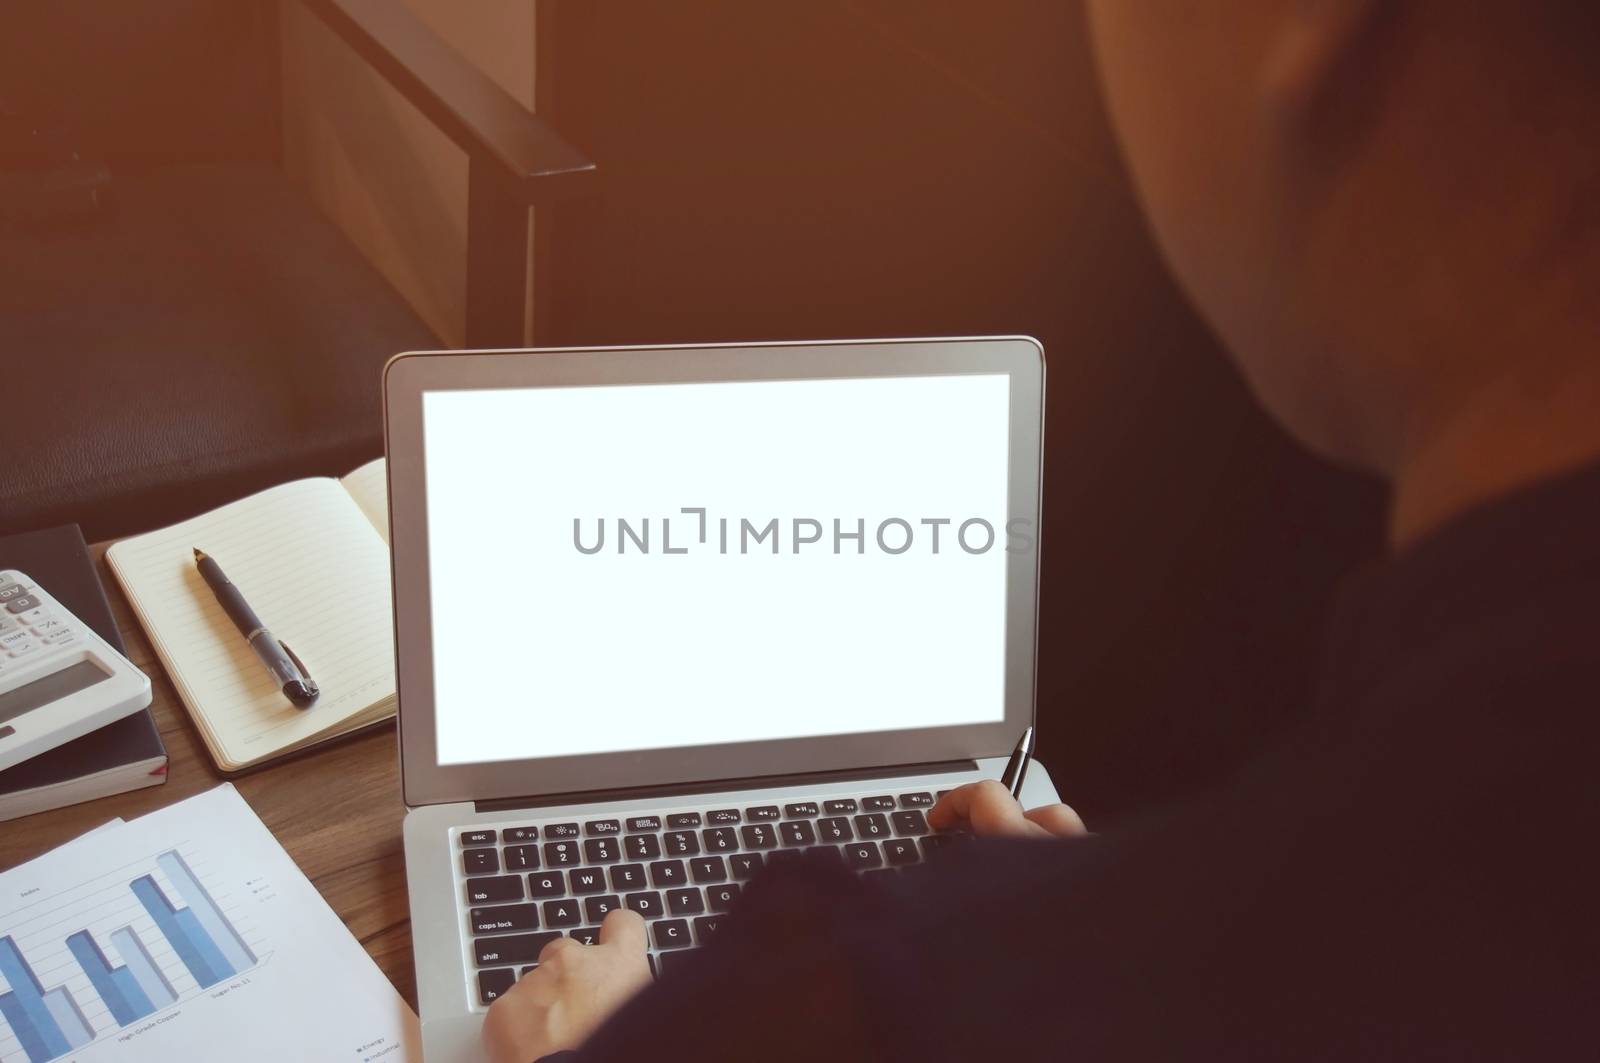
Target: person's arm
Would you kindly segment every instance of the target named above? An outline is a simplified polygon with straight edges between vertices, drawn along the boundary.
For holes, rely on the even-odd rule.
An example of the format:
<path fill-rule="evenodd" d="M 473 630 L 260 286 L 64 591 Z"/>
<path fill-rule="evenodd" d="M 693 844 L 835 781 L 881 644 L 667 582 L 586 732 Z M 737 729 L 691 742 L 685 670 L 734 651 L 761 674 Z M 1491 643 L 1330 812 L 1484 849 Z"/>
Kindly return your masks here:
<path fill-rule="evenodd" d="M 630 1004 L 637 991 L 649 983 L 643 921 L 630 911 L 611 912 L 601 929 L 601 944 L 587 947 L 568 940 L 553 942 L 540 957 L 540 965 L 493 1005 L 482 1032 L 491 1063 L 531 1063 L 559 1052 L 558 1059 L 639 1059 L 641 1050 L 671 1043 L 700 1059 L 774 1054 L 760 1042 L 782 1031 L 781 1057 L 870 1056 L 883 1024 L 895 1022 L 896 1001 L 915 997 L 908 982 L 917 966 L 914 957 L 898 955 L 893 936 L 873 933 L 896 917 L 896 898 L 842 868 L 810 861 L 789 874 L 763 875 L 748 891 L 724 939 Z M 939 830 L 966 829 L 985 837 L 1070 837 L 1086 834 L 1080 818 L 1064 804 L 1023 811 L 999 783 L 984 782 L 956 788 L 929 811 L 929 822 Z M 618 1009 L 625 1009 L 614 1024 L 605 1022 Z M 580 1045 L 585 1049 L 575 1056 L 565 1052 Z"/>

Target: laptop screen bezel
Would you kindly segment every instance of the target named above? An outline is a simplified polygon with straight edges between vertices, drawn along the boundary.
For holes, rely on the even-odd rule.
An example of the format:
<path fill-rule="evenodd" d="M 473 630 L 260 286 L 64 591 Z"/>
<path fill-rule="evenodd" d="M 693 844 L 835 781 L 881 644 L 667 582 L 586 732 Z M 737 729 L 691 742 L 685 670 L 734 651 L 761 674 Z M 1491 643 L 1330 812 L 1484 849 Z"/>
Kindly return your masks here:
<path fill-rule="evenodd" d="M 1025 337 L 968 338 L 517 350 L 407 352 L 390 359 L 383 378 L 396 665 L 403 799 L 408 807 L 459 801 L 540 800 L 571 794 L 708 784 L 719 780 L 858 770 L 1004 756 L 1034 716 L 1044 379 L 1044 355 L 1038 341 Z M 736 381 L 877 378 L 1005 373 L 1011 386 L 1007 518 L 1027 520 L 1034 546 L 1007 556 L 1004 717 L 1001 721 L 954 726 L 446 765 L 437 762 L 422 396 L 429 391 Z"/>

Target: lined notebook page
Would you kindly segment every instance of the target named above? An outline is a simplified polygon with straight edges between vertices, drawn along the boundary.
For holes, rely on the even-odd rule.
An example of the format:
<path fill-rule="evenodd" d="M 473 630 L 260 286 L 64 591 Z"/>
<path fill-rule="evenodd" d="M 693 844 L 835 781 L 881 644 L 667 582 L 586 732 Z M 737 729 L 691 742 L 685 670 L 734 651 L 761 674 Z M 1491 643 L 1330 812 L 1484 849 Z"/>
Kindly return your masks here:
<path fill-rule="evenodd" d="M 319 478 L 281 485 L 186 522 L 115 544 L 107 555 L 163 661 L 223 767 L 230 770 L 357 724 L 352 718 L 385 700 L 391 710 L 394 685 L 388 549 L 360 507 L 337 481 Z M 213 556 L 273 634 L 293 648 L 321 689 L 321 696 L 308 711 L 292 707 L 205 585 L 192 559 L 195 546 Z"/>
<path fill-rule="evenodd" d="M 389 535 L 386 472 L 386 459 L 379 458 L 356 469 L 344 477 L 340 482 L 387 544 Z"/>

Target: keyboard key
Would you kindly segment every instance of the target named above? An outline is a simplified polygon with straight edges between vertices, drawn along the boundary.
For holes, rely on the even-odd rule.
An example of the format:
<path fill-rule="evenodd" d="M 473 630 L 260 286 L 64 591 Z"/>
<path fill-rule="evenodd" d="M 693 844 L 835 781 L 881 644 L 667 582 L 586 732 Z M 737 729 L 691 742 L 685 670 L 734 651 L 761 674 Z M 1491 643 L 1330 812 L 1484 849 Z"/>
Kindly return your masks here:
<path fill-rule="evenodd" d="M 798 849 L 779 849 L 768 855 L 768 865 L 787 864 L 797 862 L 803 859 L 803 853 Z"/>
<path fill-rule="evenodd" d="M 888 839 L 882 845 L 884 855 L 888 864 L 897 866 L 918 863 L 919 857 L 915 840 L 910 838 Z"/>
<path fill-rule="evenodd" d="M 687 856 L 694 855 L 700 852 L 699 844 L 694 832 L 686 830 L 666 833 L 663 837 L 666 853 L 671 856 Z"/>
<path fill-rule="evenodd" d="M 869 841 L 859 841 L 844 847 L 844 855 L 848 866 L 854 869 L 876 868 L 880 866 L 882 862 L 877 843 Z"/>
<path fill-rule="evenodd" d="M 538 837 L 538 828 L 534 826 L 522 827 L 504 829 L 502 836 L 503 842 L 508 845 L 524 843 L 536 841 Z"/>
<path fill-rule="evenodd" d="M 865 811 L 872 812 L 893 810 L 896 806 L 894 798 L 890 796 L 881 796 L 877 797 L 870 797 L 862 799 L 862 806 Z"/>
<path fill-rule="evenodd" d="M 941 800 L 953 791 L 949 789 L 944 789 L 937 791 L 937 799 Z"/>
<path fill-rule="evenodd" d="M 710 853 L 717 853 L 735 851 L 739 848 L 736 829 L 731 827 L 707 828 L 702 833 L 706 851 Z"/>
<path fill-rule="evenodd" d="M 605 873 L 601 868 L 584 868 L 571 871 L 568 876 L 570 891 L 575 894 L 590 894 L 604 892 L 606 888 Z"/>
<path fill-rule="evenodd" d="M 469 904 L 480 904 L 522 900 L 524 895 L 522 879 L 518 876 L 468 878 L 466 885 L 466 894 Z"/>
<path fill-rule="evenodd" d="M 478 977 L 480 1003 L 487 1005 L 491 1004 L 512 987 L 516 980 L 516 972 L 509 968 L 496 969 L 480 971 Z"/>
<path fill-rule="evenodd" d="M 462 847 L 467 847 L 487 845 L 493 845 L 497 839 L 496 831 L 491 829 L 464 831 L 460 833 L 460 843 Z"/>
<path fill-rule="evenodd" d="M 897 870 L 892 868 L 881 868 L 864 872 L 863 877 L 883 881 L 892 881 L 898 874 Z"/>
<path fill-rule="evenodd" d="M 584 908 L 586 920 L 593 923 L 601 923 L 608 913 L 621 907 L 621 900 L 614 893 L 601 896 L 592 896 L 584 899 Z"/>
<path fill-rule="evenodd" d="M 735 824 L 740 823 L 740 812 L 736 809 L 722 809 L 706 812 L 706 819 L 707 823 L 720 825 Z"/>
<path fill-rule="evenodd" d="M 540 864 L 537 844 L 508 845 L 504 851 L 505 867 L 507 871 L 524 871 L 537 870 Z"/>
<path fill-rule="evenodd" d="M 466 875 L 477 875 L 494 874 L 500 871 L 498 851 L 489 847 L 488 849 L 469 849 L 462 852 L 463 869 Z"/>
<path fill-rule="evenodd" d="M 599 927 L 581 927 L 570 931 L 568 936 L 584 945 L 595 945 L 599 943 Z"/>
<path fill-rule="evenodd" d="M 832 799 L 824 802 L 823 809 L 828 815 L 835 815 L 852 814 L 858 811 L 858 802 L 854 799 Z"/>
<path fill-rule="evenodd" d="M 779 807 L 775 805 L 749 807 L 745 811 L 745 818 L 750 822 L 768 822 L 777 821 L 780 817 Z"/>
<path fill-rule="evenodd" d="M 819 809 L 816 802 L 802 802 L 800 803 L 792 803 L 784 805 L 784 815 L 789 818 L 809 818 L 819 816 Z"/>
<path fill-rule="evenodd" d="M 701 891 L 697 888 L 689 888 L 669 890 L 666 894 L 667 907 L 670 914 L 676 916 L 697 914 L 705 912 L 705 903 Z"/>
<path fill-rule="evenodd" d="M 693 828 L 701 826 L 702 818 L 700 812 L 671 814 L 667 818 L 667 826 L 674 829 Z"/>
<path fill-rule="evenodd" d="M 522 966 L 519 971 L 519 978 L 524 977 L 536 970 L 539 965 L 535 962 L 534 964 Z"/>
<path fill-rule="evenodd" d="M 817 821 L 817 828 L 821 837 L 824 842 L 838 843 L 853 840 L 854 837 L 848 818 L 841 817 L 825 818 Z"/>
<path fill-rule="evenodd" d="M 957 843 L 958 835 L 945 833 L 927 835 L 919 840 L 925 858 L 931 858 L 936 851 L 946 848 Z"/>
<path fill-rule="evenodd" d="M 584 842 L 584 851 L 586 862 L 591 863 L 613 863 L 620 859 L 621 855 L 618 843 L 615 838 L 602 837 L 589 839 Z"/>
<path fill-rule="evenodd" d="M 745 849 L 764 850 L 776 847 L 777 841 L 774 829 L 765 823 L 741 827 L 741 835 Z"/>
<path fill-rule="evenodd" d="M 661 957 L 663 975 L 670 973 L 676 976 L 677 972 L 695 962 L 696 953 L 691 950 L 664 953 Z"/>
<path fill-rule="evenodd" d="M 545 926 L 553 928 L 560 927 L 569 927 L 578 925 L 582 920 L 578 899 L 572 898 L 543 902 L 542 913 Z"/>
<path fill-rule="evenodd" d="M 805 854 L 809 857 L 835 862 L 841 862 L 843 858 L 840 847 L 831 845 L 823 845 L 806 849 Z"/>
<path fill-rule="evenodd" d="M 537 962 L 540 952 L 549 942 L 560 938 L 562 934 L 551 932 L 481 938 L 474 942 L 476 965 L 480 967 L 503 965 L 513 965 Z"/>
<path fill-rule="evenodd" d="M 563 874 L 557 870 L 540 873 L 530 874 L 528 878 L 529 896 L 534 898 L 560 896 L 565 893 L 565 882 Z"/>
<path fill-rule="evenodd" d="M 854 817 L 855 828 L 858 836 L 863 839 L 881 838 L 889 836 L 889 825 L 885 816 L 881 814 L 867 814 Z"/>
<path fill-rule="evenodd" d="M 934 803 L 934 796 L 928 792 L 914 792 L 900 795 L 899 799 L 901 808 L 911 809 L 931 807 Z"/>
<path fill-rule="evenodd" d="M 707 883 L 722 882 L 727 879 L 727 871 L 724 859 L 720 856 L 697 857 L 688 861 L 692 880 L 696 883 Z"/>
<path fill-rule="evenodd" d="M 588 821 L 585 825 L 585 834 L 592 837 L 598 836 L 615 835 L 621 833 L 621 823 L 615 819 Z"/>
<path fill-rule="evenodd" d="M 473 908 L 469 914 L 469 924 L 474 935 L 493 934 L 535 930 L 539 927 L 536 904 L 524 903 L 485 908 Z"/>
<path fill-rule="evenodd" d="M 613 866 L 610 870 L 610 876 L 613 889 L 619 892 L 626 892 L 644 887 L 647 881 L 642 863 L 631 863 Z"/>
<path fill-rule="evenodd" d="M 740 880 L 745 880 L 753 877 L 764 866 L 764 857 L 759 853 L 739 853 L 730 856 L 728 860 L 733 878 Z"/>
<path fill-rule="evenodd" d="M 624 903 L 627 908 L 637 913 L 647 920 L 654 919 L 664 915 L 661 893 L 653 891 L 645 891 L 627 894 L 624 898 Z"/>
<path fill-rule="evenodd" d="M 649 865 L 651 883 L 654 887 L 661 888 L 682 886 L 687 882 L 684 862 L 680 860 L 666 860 L 653 863 Z"/>
<path fill-rule="evenodd" d="M 782 823 L 778 829 L 784 846 L 808 846 L 816 844 L 817 838 L 811 822 L 804 820 Z"/>
<path fill-rule="evenodd" d="M 668 919 L 656 923 L 653 928 L 654 939 L 657 949 L 668 950 L 688 947 L 692 944 L 688 922 L 683 919 Z"/>
<path fill-rule="evenodd" d="M 545 829 L 545 837 L 549 839 L 573 839 L 579 837 L 579 824 L 570 822 L 547 825 Z"/>
<path fill-rule="evenodd" d="M 661 818 L 657 816 L 644 816 L 642 817 L 634 817 L 626 819 L 626 824 L 628 832 L 653 832 L 661 830 Z"/>
<path fill-rule="evenodd" d="M 628 859 L 641 861 L 658 859 L 662 856 L 659 839 L 653 834 L 641 834 L 624 838 L 624 851 Z"/>
<path fill-rule="evenodd" d="M 567 840 L 563 841 L 546 842 L 543 847 L 544 859 L 547 866 L 558 867 L 575 865 L 579 863 L 578 845 L 576 841 Z"/>
<path fill-rule="evenodd" d="M 918 836 L 928 833 L 929 828 L 924 815 L 920 810 L 894 812 L 891 817 L 895 832 L 900 835 L 911 835 Z"/>
<path fill-rule="evenodd" d="M 726 884 L 708 887 L 706 891 L 710 907 L 713 912 L 729 912 L 743 887 L 735 883 Z"/>
<path fill-rule="evenodd" d="M 696 937 L 700 944 L 704 945 L 709 943 L 721 929 L 723 917 L 713 915 L 700 917 L 693 920 L 693 925 Z"/>

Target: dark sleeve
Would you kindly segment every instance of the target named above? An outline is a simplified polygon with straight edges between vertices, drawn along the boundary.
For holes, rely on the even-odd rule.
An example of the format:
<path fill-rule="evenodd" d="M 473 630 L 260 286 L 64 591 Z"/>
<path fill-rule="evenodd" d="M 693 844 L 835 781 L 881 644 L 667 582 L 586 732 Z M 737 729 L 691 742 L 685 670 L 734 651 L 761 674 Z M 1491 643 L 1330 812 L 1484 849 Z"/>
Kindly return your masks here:
<path fill-rule="evenodd" d="M 850 1059 L 1004 1058 L 1010 1048 L 1027 1054 L 1038 1049 L 1036 1015 L 1025 1014 L 1056 993 L 1048 935 L 1029 933 L 1039 913 L 1056 909 L 1050 900 L 1063 869 L 1055 857 L 1090 842 L 974 843 L 942 867 L 919 869 L 882 883 L 859 878 L 834 862 L 808 860 L 785 865 L 752 882 L 723 935 L 626 1006 L 582 1048 L 581 1063 L 682 1058 L 771 1062 Z"/>

